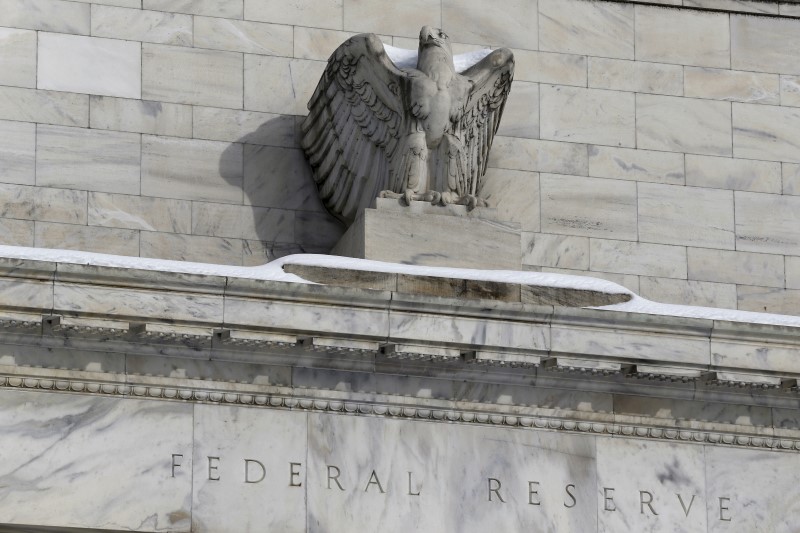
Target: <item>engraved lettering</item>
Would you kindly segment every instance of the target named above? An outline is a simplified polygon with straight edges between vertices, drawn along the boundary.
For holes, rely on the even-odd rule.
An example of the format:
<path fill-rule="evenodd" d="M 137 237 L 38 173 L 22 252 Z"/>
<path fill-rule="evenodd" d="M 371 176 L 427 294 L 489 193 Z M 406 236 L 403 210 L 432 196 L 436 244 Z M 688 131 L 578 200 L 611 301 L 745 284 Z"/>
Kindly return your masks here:
<path fill-rule="evenodd" d="M 301 487 L 302 483 L 299 479 L 300 473 L 299 468 L 303 465 L 300 463 L 290 462 L 290 475 L 289 486 L 294 487 Z"/>
<path fill-rule="evenodd" d="M 612 512 L 616 511 L 616 506 L 613 500 L 613 493 L 615 489 L 613 488 L 604 487 L 603 492 L 604 490 L 604 501 L 605 503 L 604 510 Z"/>
<path fill-rule="evenodd" d="M 572 508 L 576 506 L 577 501 L 574 495 L 571 491 L 571 489 L 575 489 L 575 485 L 573 484 L 569 484 L 565 486 L 565 491 L 571 500 L 571 504 L 568 504 L 565 500 L 564 505 L 564 507 L 568 508 Z"/>
<path fill-rule="evenodd" d="M 266 470 L 264 466 L 260 461 L 251 459 L 244 459 L 245 463 L 245 483 L 258 483 L 264 480 L 266 474 Z M 251 465 L 256 466 L 261 470 L 259 479 L 251 479 Z"/>
<path fill-rule="evenodd" d="M 506 503 L 502 497 L 499 492 L 501 485 L 500 481 L 494 478 L 488 478 L 488 486 L 489 488 L 488 501 L 492 501 L 492 494 L 493 492 L 502 503 Z"/>
<path fill-rule="evenodd" d="M 413 492 L 412 489 L 412 473 L 410 470 L 408 473 L 408 495 L 417 496 L 421 495 L 420 494 L 420 489 L 418 488 L 417 492 Z"/>
<path fill-rule="evenodd" d="M 676 493 L 676 494 L 685 513 L 685 516 L 688 517 L 695 499 L 695 495 L 692 495 L 692 497 L 689 503 L 688 508 L 685 504 L 681 495 L 681 494 Z"/>
<path fill-rule="evenodd" d="M 340 470 L 337 466 L 328 465 L 327 467 L 328 475 L 328 479 L 327 488 L 331 490 L 331 481 L 334 481 L 341 491 L 344 491 L 344 489 L 338 480 L 340 475 Z M 335 475 L 331 475 L 333 471 L 335 471 Z"/>
<path fill-rule="evenodd" d="M 218 474 L 213 478 L 214 474 L 218 469 L 220 457 L 216 457 L 208 456 L 208 479 L 215 481 L 221 480 Z"/>
<path fill-rule="evenodd" d="M 381 494 L 385 493 L 384 489 L 383 489 L 377 476 L 375 470 L 373 470 L 369 479 L 366 485 L 364 493 L 367 492 L 371 485 L 377 485 L 378 488 Z"/>
<path fill-rule="evenodd" d="M 170 476 L 174 478 L 176 469 L 177 468 L 182 466 L 182 461 L 183 455 L 181 454 L 172 454 L 172 467 L 171 465 L 172 476 Z M 176 458 L 182 459 L 181 460 L 181 462 L 176 462 Z"/>
<path fill-rule="evenodd" d="M 538 491 L 540 483 L 535 481 L 529 481 L 528 486 L 529 484 L 529 504 L 532 505 L 537 505 L 535 506 L 541 505 L 541 502 Z"/>
<path fill-rule="evenodd" d="M 729 514 L 726 518 L 725 514 L 726 510 L 727 512 L 731 511 L 727 505 L 730 501 L 730 497 L 719 497 L 720 508 L 719 519 L 721 521 L 732 521 Z"/>
<path fill-rule="evenodd" d="M 656 516 L 659 514 L 654 510 L 652 505 L 653 497 L 652 493 L 645 491 L 640 490 L 640 514 L 645 514 L 644 509 L 645 505 L 649 508 L 651 513 Z M 645 496 L 647 497 L 645 500 Z"/>

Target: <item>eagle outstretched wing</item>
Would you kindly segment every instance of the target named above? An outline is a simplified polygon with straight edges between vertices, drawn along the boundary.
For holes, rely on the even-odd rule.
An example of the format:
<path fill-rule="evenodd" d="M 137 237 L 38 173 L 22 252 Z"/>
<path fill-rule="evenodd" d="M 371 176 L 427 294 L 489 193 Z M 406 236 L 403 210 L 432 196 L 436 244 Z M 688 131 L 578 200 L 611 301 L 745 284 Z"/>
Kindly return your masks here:
<path fill-rule="evenodd" d="M 397 68 L 388 57 L 379 38 L 374 33 L 352 36 L 331 55 L 327 67 L 308 105 L 309 113 L 302 125 L 302 146 L 312 167 L 321 198 L 329 211 L 348 225 L 353 222 L 357 214 L 385 189 L 402 190 L 402 183 L 391 183 L 391 164 L 399 142 L 405 137 L 407 126 L 403 109 L 408 73 Z"/>
<path fill-rule="evenodd" d="M 461 117 L 455 126 L 454 134 L 463 145 L 461 149 L 461 156 L 458 160 L 458 168 L 449 168 L 447 173 L 450 188 L 462 196 L 468 195 L 479 196 L 482 188 L 482 181 L 487 167 L 489 151 L 498 128 L 507 97 L 510 91 L 514 70 L 514 54 L 506 48 L 499 48 L 460 74 L 471 84 Z"/>

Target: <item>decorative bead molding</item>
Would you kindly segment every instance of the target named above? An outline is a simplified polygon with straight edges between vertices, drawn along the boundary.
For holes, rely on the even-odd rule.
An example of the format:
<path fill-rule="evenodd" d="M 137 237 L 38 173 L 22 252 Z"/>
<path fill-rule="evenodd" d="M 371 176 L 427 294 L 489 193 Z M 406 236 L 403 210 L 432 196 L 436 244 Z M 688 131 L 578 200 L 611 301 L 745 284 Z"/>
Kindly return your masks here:
<path fill-rule="evenodd" d="M 24 376 L 0 375 L 0 389 L 20 389 L 149 399 L 172 400 L 191 402 L 324 412 L 347 415 L 363 415 L 442 422 L 452 422 L 524 429 L 540 429 L 572 433 L 639 438 L 796 452 L 800 450 L 800 439 L 763 436 L 741 433 L 660 427 L 652 425 L 639 425 L 577 420 L 557 417 L 529 416 L 499 412 L 490 413 L 459 409 L 446 409 L 375 402 L 351 401 L 332 399 L 182 387 L 168 387 L 145 384 L 109 382 Z"/>

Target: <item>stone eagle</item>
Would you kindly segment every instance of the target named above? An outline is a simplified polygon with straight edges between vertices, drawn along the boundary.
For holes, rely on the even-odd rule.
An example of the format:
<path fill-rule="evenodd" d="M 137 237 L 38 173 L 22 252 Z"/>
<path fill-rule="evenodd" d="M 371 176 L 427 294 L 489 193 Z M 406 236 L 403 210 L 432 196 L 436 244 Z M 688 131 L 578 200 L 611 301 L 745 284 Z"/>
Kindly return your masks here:
<path fill-rule="evenodd" d="M 378 196 L 427 201 L 437 204 L 458 203 L 471 207 L 487 205 L 480 195 L 490 149 L 510 89 L 514 67 L 513 53 L 505 48 L 466 57 L 473 60 L 462 72 L 457 71 L 449 39 L 442 30 L 426 26 L 421 29 L 417 58 L 410 50 L 403 61 L 403 50 L 392 48 L 397 64 L 389 56 L 380 39 L 374 34 L 354 35 L 335 50 L 308 105 L 309 114 L 302 125 L 302 146 L 311 165 L 321 197 L 328 210 L 349 226 L 360 212 Z"/>

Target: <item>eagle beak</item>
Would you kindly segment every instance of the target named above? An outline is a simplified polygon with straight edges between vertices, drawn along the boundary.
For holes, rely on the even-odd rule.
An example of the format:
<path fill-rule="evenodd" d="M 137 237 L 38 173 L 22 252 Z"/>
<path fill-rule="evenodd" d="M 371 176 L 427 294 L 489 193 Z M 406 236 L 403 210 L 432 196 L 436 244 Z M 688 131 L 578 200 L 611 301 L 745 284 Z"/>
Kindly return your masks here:
<path fill-rule="evenodd" d="M 435 42 L 435 34 L 433 30 L 430 26 L 425 26 L 421 29 L 420 36 L 420 41 L 422 44 L 426 44 L 432 41 Z"/>

